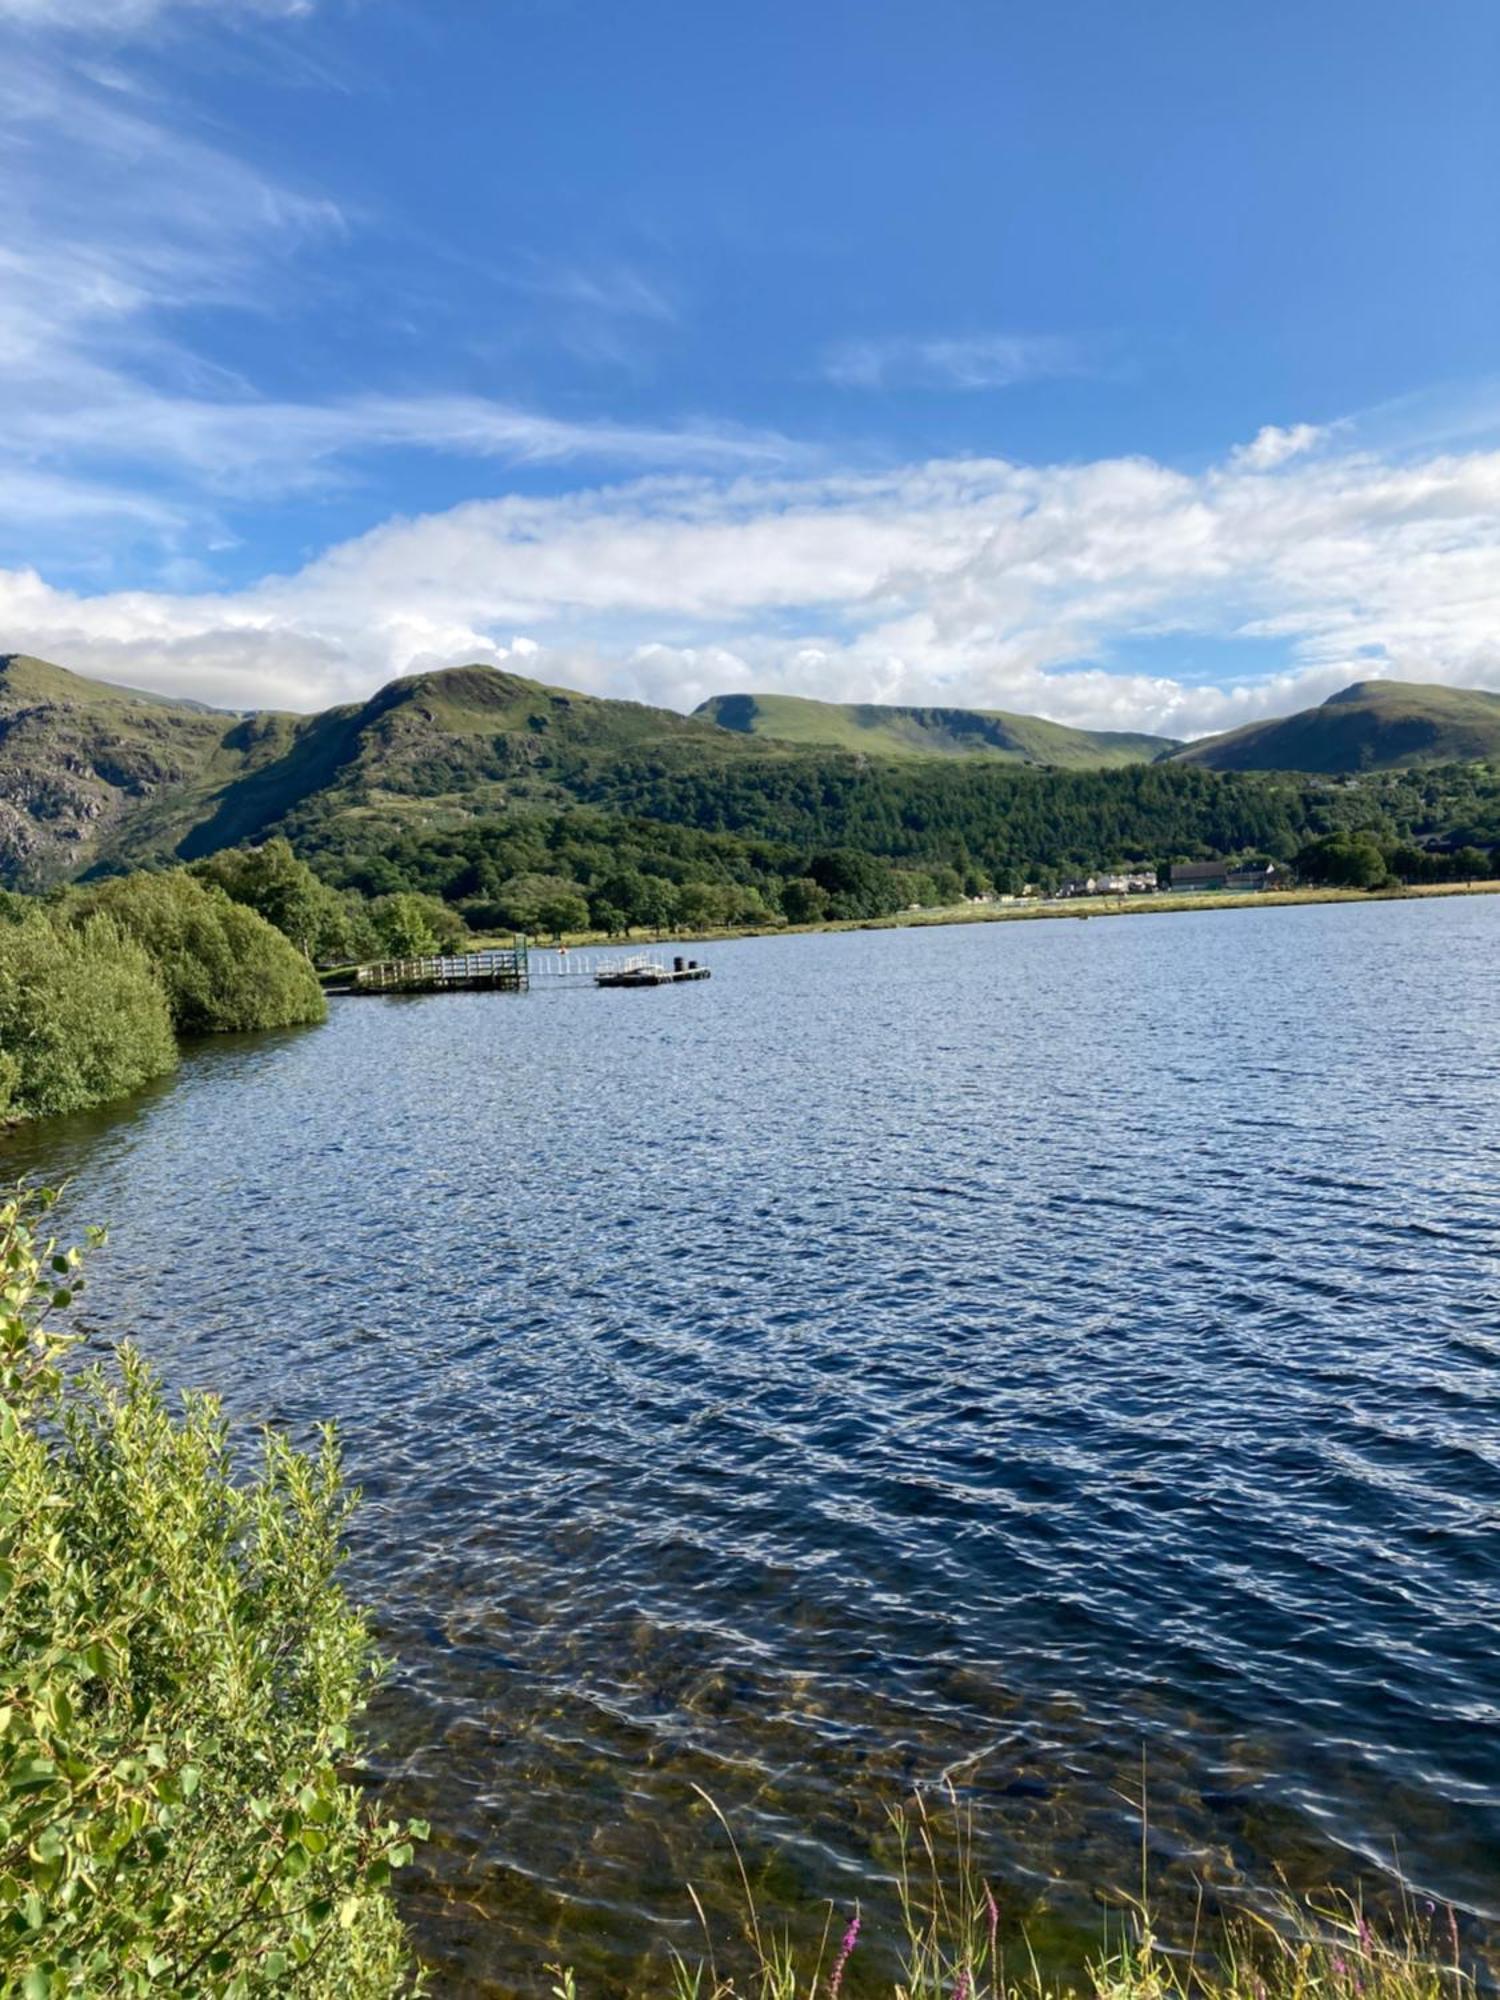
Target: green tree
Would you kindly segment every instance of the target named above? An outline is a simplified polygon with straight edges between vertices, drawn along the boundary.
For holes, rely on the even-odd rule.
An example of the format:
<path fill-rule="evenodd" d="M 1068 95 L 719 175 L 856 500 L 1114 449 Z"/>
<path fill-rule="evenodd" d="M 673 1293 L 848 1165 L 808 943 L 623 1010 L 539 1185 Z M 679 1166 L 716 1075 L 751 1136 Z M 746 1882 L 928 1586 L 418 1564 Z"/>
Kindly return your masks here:
<path fill-rule="evenodd" d="M 462 917 L 435 898 L 410 890 L 379 898 L 371 907 L 370 919 L 379 946 L 391 956 L 403 958 L 429 956 L 441 950 L 461 950 L 467 933 Z"/>
<path fill-rule="evenodd" d="M 706 882 L 687 882 L 679 888 L 677 896 L 677 923 L 685 929 L 704 929 L 727 924 L 730 920 L 734 899 L 728 887 Z"/>
<path fill-rule="evenodd" d="M 1435 879 L 1432 857 L 1423 850 L 1409 844 L 1401 844 L 1394 849 L 1389 858 L 1390 872 L 1406 884 L 1429 882 Z"/>
<path fill-rule="evenodd" d="M 1451 862 L 1454 879 L 1465 882 L 1470 882 L 1487 878 L 1489 873 L 1489 857 L 1483 852 L 1470 844 L 1459 848 L 1453 855 Z"/>
<path fill-rule="evenodd" d="M 236 902 L 253 909 L 287 937 L 308 958 L 341 952 L 345 941 L 341 934 L 347 919 L 338 898 L 293 851 L 288 841 L 278 836 L 257 847 L 230 849 L 192 865 L 192 873 L 220 887 Z"/>
<path fill-rule="evenodd" d="M 660 877 L 648 875 L 643 878 L 644 886 L 640 902 L 641 915 L 640 922 L 659 932 L 671 929 L 677 921 L 678 891 L 672 883 Z"/>
<path fill-rule="evenodd" d="M 781 921 L 780 912 L 772 907 L 761 890 L 753 885 L 733 884 L 726 891 L 728 906 L 725 921 L 735 926 L 754 927 L 777 924 Z"/>
<path fill-rule="evenodd" d="M 651 893 L 648 879 L 636 868 L 618 868 L 607 873 L 595 888 L 590 901 L 623 917 L 622 930 L 637 927 L 650 923 Z"/>
<path fill-rule="evenodd" d="M 501 884 L 495 899 L 507 925 L 520 932 L 544 932 L 561 928 L 583 928 L 588 922 L 587 906 L 583 904 L 583 917 L 580 923 L 564 922 L 560 927 L 549 921 L 549 914 L 560 907 L 571 910 L 584 903 L 575 881 L 555 874 L 527 872 L 513 876 Z"/>
<path fill-rule="evenodd" d="M 387 1883 L 426 1828 L 379 1821 L 344 1772 L 354 1750 L 349 1729 L 375 1678 L 368 1627 L 336 1581 L 347 1514 L 331 1432 L 313 1459 L 266 1431 L 258 1477 L 236 1477 L 226 1420 L 214 1399 L 194 1394 L 175 1417 L 146 1366 L 127 1346 L 114 1376 L 60 1367 L 67 1345 L 53 1321 L 79 1288 L 78 1254 L 39 1237 L 40 1196 L 19 1194 L 0 1205 L 0 1411 L 0 1543 L 6 1587 L 0 1599 L 0 1991 L 18 1995 L 189 1994 L 231 2000 L 296 1991 L 317 2000 L 382 2000 L 413 1989 L 411 1962 Z"/>
<path fill-rule="evenodd" d="M 1298 852 L 1295 864 L 1297 873 L 1304 881 L 1351 888 L 1374 888 L 1386 881 L 1389 871 L 1386 857 L 1374 835 L 1366 831 L 1338 831 L 1311 843 Z"/>
<path fill-rule="evenodd" d="M 781 909 L 790 923 L 797 924 L 817 923 L 826 916 L 829 902 L 828 893 L 819 883 L 806 876 L 789 880 L 783 884 L 780 893 Z"/>
<path fill-rule="evenodd" d="M 550 933 L 560 941 L 565 932 L 585 930 L 589 924 L 589 906 L 581 891 L 571 884 L 562 886 L 544 898 L 536 907 L 537 928 L 544 934 Z"/>
<path fill-rule="evenodd" d="M 900 898 L 892 883 L 891 871 L 872 855 L 850 848 L 843 848 L 814 855 L 807 872 L 828 893 L 830 914 L 837 918 L 859 918 L 888 914 L 899 906 Z"/>
<path fill-rule="evenodd" d="M 0 1080 L 6 1095 L 4 1117 L 33 1117 L 71 1112 L 125 1096 L 176 1066 L 177 1054 L 167 997 L 141 946 L 98 915 L 75 926 L 55 921 L 39 910 L 18 921 L 0 925 Z"/>
<path fill-rule="evenodd" d="M 88 891 L 81 900 L 82 911 L 107 916 L 117 930 L 141 944 L 167 994 L 174 1026 L 179 1033 L 239 1031 L 323 1020 L 327 1011 L 321 988 L 308 963 L 286 935 L 251 908 L 230 899 L 220 888 L 176 870 L 117 878 Z"/>

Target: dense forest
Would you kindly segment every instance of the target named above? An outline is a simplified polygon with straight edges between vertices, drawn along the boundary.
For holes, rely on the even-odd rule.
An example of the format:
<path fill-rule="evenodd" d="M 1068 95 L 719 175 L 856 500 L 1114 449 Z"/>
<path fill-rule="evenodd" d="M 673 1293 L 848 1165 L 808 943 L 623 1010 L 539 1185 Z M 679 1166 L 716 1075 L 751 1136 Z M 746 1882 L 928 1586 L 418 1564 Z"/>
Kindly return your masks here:
<path fill-rule="evenodd" d="M 1120 863 L 1260 854 L 1288 862 L 1309 839 L 1342 829 L 1368 829 L 1379 837 L 1493 846 L 1500 838 L 1500 773 L 1472 764 L 1336 779 L 1209 771 L 1175 762 L 1076 772 L 929 762 L 868 764 L 829 759 L 673 773 L 644 760 L 620 759 L 579 791 L 590 803 L 707 830 L 807 845 L 845 844 L 900 860 L 981 869 L 1002 889 Z"/>
<path fill-rule="evenodd" d="M 1460 849 L 1469 873 L 1500 843 L 1500 781 L 1483 766 L 1333 780 L 1223 774 L 1172 764 L 1087 773 L 895 764 L 850 769 L 824 759 L 686 774 L 651 763 L 616 764 L 597 781 L 597 806 L 555 811 L 532 808 L 394 836 L 348 815 L 303 838 L 303 848 L 326 883 L 368 898 L 417 892 L 456 910 L 473 929 L 624 930 L 871 917 L 987 892 L 1018 893 L 1028 882 L 1048 891 L 1073 874 L 1131 863 L 1167 868 L 1172 861 L 1221 856 L 1265 857 L 1326 880 L 1322 843 L 1336 835 L 1364 835 L 1379 864 L 1362 859 L 1360 879 L 1445 880 Z"/>

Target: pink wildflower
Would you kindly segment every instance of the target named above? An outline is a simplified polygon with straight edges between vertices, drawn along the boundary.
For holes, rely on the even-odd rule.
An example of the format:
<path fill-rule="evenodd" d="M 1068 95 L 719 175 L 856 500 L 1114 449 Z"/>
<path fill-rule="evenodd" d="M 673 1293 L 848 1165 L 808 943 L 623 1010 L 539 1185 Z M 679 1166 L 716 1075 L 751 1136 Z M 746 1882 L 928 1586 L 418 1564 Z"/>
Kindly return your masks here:
<path fill-rule="evenodd" d="M 844 1935 L 830 1975 L 829 1984 L 830 2000 L 836 2000 L 841 1988 L 845 1967 L 856 1946 L 860 1929 L 860 1917 L 856 1909 Z"/>

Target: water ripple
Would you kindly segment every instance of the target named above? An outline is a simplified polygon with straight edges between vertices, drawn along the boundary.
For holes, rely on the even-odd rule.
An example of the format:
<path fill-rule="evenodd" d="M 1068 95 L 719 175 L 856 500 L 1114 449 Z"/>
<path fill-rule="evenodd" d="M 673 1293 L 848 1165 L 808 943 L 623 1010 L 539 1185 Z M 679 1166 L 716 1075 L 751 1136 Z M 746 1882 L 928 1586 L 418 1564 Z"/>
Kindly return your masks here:
<path fill-rule="evenodd" d="M 174 1381 L 217 1385 L 240 1417 L 302 1426 L 335 1412 L 364 1495 L 353 1571 L 401 1668 L 379 1708 L 378 1777 L 440 1828 L 408 1899 L 447 1992 L 509 1993 L 526 1984 L 559 1929 L 607 1991 L 630 1991 L 649 1935 L 688 1942 L 682 1881 L 722 1879 L 697 1783 L 731 1810 L 753 1866 L 789 1907 L 878 1895 L 891 1863 L 886 1803 L 944 1776 L 978 1807 L 1013 1908 L 1039 1893 L 1086 1918 L 1092 1892 L 1133 1882 L 1137 1825 L 1121 1798 L 1147 1763 L 1161 1891 L 1398 1874 L 1492 1926 L 1500 1920 L 1500 1682 L 1493 1637 L 1500 1614 L 1500 1029 L 1493 1002 L 1500 901 L 1479 900 L 760 942 L 715 948 L 715 981 L 680 992 L 346 1002 L 323 1030 L 205 1046 L 171 1086 L 113 1117 L 65 1122 L 11 1142 L 15 1165 L 77 1173 L 74 1214 L 111 1223 L 96 1334 L 132 1330 Z"/>

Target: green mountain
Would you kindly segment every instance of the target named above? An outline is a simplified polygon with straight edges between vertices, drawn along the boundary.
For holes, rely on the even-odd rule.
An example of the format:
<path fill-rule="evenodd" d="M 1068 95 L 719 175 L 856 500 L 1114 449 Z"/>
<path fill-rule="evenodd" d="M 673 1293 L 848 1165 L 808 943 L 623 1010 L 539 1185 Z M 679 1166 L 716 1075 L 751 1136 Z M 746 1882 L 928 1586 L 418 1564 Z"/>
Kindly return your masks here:
<path fill-rule="evenodd" d="M 1336 775 L 1456 763 L 1500 761 L 1500 694 L 1426 684 L 1375 681 L 1353 684 L 1315 708 L 1191 743 L 1176 751 L 1173 760 L 1221 771 L 1288 771 Z"/>
<path fill-rule="evenodd" d="M 23 655 L 0 656 L 0 882 L 33 887 L 94 872 L 199 856 L 278 832 L 329 864 L 509 817 L 548 818 L 564 847 L 568 815 L 579 806 L 745 842 L 814 849 L 845 845 L 873 854 L 1020 873 L 1050 860 L 1092 866 L 1126 856 L 1293 850 L 1304 836 L 1338 826 L 1327 786 L 1256 774 L 1264 769 L 1370 772 L 1368 787 L 1403 784 L 1402 766 L 1492 757 L 1500 744 L 1500 696 L 1383 683 L 1353 690 L 1312 712 L 1156 757 L 1159 739 L 1086 733 L 1033 719 L 955 710 L 841 707 L 783 697 L 722 697 L 693 716 L 554 688 L 482 665 L 397 679 L 369 699 L 305 717 L 269 711 L 241 715 L 87 679 Z M 1460 824 L 1476 839 L 1491 825 L 1491 793 L 1455 771 L 1447 803 L 1429 825 L 1419 801 L 1347 799 L 1352 825 L 1371 813 L 1434 836 Z"/>
<path fill-rule="evenodd" d="M 392 682 L 367 701 L 301 717 L 269 711 L 237 715 L 90 680 L 24 655 L 0 656 L 0 881 L 39 885 L 100 867 L 197 856 L 275 831 L 324 837 L 333 822 L 359 822 L 364 836 L 451 823 L 526 801 L 563 805 L 597 787 L 600 773 L 640 758 L 658 774 L 766 753 L 705 722 L 648 706 L 569 693 L 481 665 L 422 674 Z"/>
<path fill-rule="evenodd" d="M 1179 747 L 1172 739 L 1140 734 L 1084 731 L 1028 715 L 962 708 L 840 704 L 778 694 L 734 694 L 711 697 L 694 712 L 731 731 L 799 746 L 836 749 L 864 755 L 911 757 L 983 757 L 1072 769 L 1100 769 L 1150 761 Z"/>

